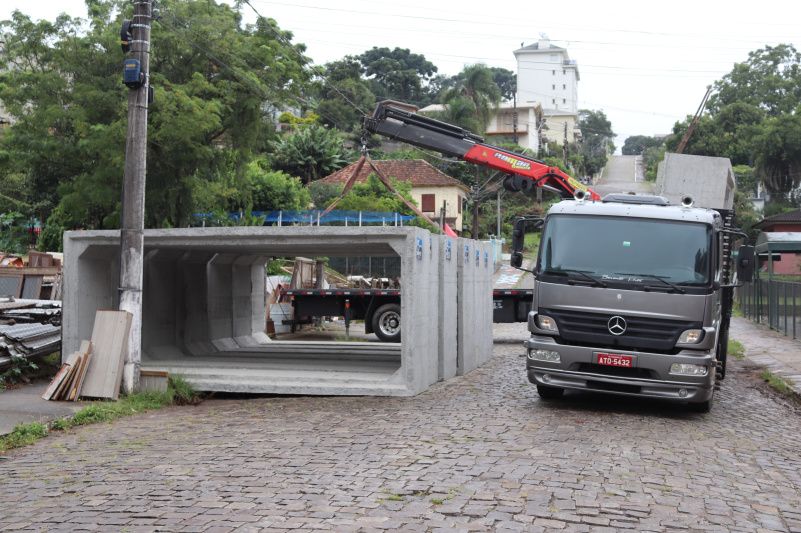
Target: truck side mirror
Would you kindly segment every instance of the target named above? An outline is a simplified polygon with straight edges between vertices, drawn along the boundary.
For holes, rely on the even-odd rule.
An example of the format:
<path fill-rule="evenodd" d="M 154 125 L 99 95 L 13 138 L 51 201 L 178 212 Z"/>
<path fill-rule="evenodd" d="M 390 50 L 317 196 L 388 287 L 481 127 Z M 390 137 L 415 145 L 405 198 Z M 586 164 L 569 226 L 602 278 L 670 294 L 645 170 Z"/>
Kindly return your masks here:
<path fill-rule="evenodd" d="M 511 254 L 510 265 L 516 268 L 522 267 L 523 256 L 522 251 L 523 251 L 525 236 L 528 228 L 537 229 L 541 228 L 544 224 L 544 220 L 540 218 L 530 217 L 521 217 L 516 220 L 513 227 L 512 238 L 512 250 Z"/>
<path fill-rule="evenodd" d="M 741 246 L 738 251 L 736 268 L 738 281 L 739 283 L 752 282 L 755 269 L 755 250 L 753 246 Z"/>

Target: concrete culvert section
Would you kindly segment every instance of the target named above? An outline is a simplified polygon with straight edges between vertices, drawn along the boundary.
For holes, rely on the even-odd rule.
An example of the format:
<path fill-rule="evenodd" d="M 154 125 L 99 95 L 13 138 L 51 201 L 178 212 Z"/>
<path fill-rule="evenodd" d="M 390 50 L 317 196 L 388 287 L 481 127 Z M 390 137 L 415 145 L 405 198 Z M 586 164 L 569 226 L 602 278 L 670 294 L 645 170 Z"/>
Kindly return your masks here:
<path fill-rule="evenodd" d="M 411 227 L 237 227 L 145 230 L 142 348 L 142 369 L 163 370 L 183 376 L 199 390 L 258 393 L 370 395 L 414 395 L 455 372 L 442 373 L 443 363 L 455 369 L 456 361 L 442 361 L 456 356 L 451 345 L 443 347 L 440 329 L 442 306 L 450 313 L 443 324 L 456 324 L 451 311 L 457 307 L 447 299 L 456 297 L 452 282 L 445 294 L 440 291 L 442 261 L 457 263 L 455 239 L 450 254 L 443 253 L 447 241 L 422 229 Z M 272 257 L 345 257 L 343 256 L 400 257 L 401 299 L 399 307 L 388 308 L 380 326 L 391 329 L 400 310 L 401 343 L 361 342 L 271 341 L 265 333 L 264 265 Z M 89 338 L 96 309 L 117 307 L 119 233 L 115 231 L 65 232 L 64 354 L 77 349 L 81 339 Z M 491 305 L 491 272 L 483 257 L 470 265 L 477 270 L 489 269 L 485 275 L 471 277 L 472 294 L 486 294 L 487 305 Z M 476 314 L 463 324 L 487 321 L 486 330 L 490 329 L 490 308 L 460 306 L 460 312 Z"/>

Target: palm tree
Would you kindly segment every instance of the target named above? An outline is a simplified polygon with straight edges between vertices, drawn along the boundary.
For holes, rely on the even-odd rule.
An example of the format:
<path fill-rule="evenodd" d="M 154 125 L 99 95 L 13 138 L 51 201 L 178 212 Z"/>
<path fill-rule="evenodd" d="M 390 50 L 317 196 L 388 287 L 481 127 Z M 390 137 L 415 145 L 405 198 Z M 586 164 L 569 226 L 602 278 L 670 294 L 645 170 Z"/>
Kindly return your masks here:
<path fill-rule="evenodd" d="M 457 77 L 455 85 L 444 93 L 442 100 L 446 107 L 445 116 L 447 121 L 454 123 L 480 134 L 484 133 L 493 113 L 497 108 L 502 98 L 501 91 L 493 78 L 493 72 L 486 66 L 481 64 L 467 65 Z"/>

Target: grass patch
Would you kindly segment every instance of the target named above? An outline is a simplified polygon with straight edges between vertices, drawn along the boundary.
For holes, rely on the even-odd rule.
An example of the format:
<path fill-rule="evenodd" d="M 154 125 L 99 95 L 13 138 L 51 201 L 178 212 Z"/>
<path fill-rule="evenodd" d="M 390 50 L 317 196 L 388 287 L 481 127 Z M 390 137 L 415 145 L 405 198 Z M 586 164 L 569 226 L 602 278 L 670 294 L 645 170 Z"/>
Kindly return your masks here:
<path fill-rule="evenodd" d="M 46 425 L 37 422 L 17 425 L 11 433 L 0 438 L 0 451 L 4 451 L 10 449 L 29 445 L 46 436 L 48 431 Z"/>
<path fill-rule="evenodd" d="M 729 339 L 728 342 L 727 353 L 736 359 L 741 360 L 745 358 L 745 349 L 744 345 L 740 342 L 733 339 Z"/>
<path fill-rule="evenodd" d="M 431 498 L 431 503 L 435 505 L 442 505 L 444 502 L 444 500 L 440 498 Z"/>
<path fill-rule="evenodd" d="M 794 394 L 794 391 L 788 382 L 779 376 L 765 368 L 759 376 L 772 388 L 783 395 L 790 396 Z"/>
<path fill-rule="evenodd" d="M 386 500 L 391 501 L 403 501 L 405 500 L 403 496 L 398 494 L 391 494 L 386 497 Z"/>
<path fill-rule="evenodd" d="M 93 403 L 80 410 L 71 417 L 54 420 L 49 425 L 40 423 L 19 424 L 9 435 L 0 436 L 0 453 L 11 449 L 29 445 L 46 436 L 51 431 L 64 431 L 74 427 L 111 421 L 124 417 L 173 405 L 195 405 L 201 402 L 201 398 L 193 388 L 182 378 L 178 376 L 170 376 L 168 383 L 168 389 L 164 392 L 144 392 L 120 397 L 118 401 L 99 402 Z"/>

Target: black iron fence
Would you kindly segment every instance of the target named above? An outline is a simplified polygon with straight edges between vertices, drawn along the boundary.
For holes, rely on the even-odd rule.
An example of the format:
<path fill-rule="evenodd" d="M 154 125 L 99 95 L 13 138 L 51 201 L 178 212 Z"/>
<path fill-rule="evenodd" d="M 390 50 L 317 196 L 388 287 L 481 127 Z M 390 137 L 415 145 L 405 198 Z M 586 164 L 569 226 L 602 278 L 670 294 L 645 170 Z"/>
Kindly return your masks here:
<path fill-rule="evenodd" d="M 737 299 L 744 316 L 759 323 L 765 323 L 771 328 L 795 339 L 801 337 L 801 282 L 796 282 L 758 279 L 750 283 L 747 283 L 737 289 Z"/>

